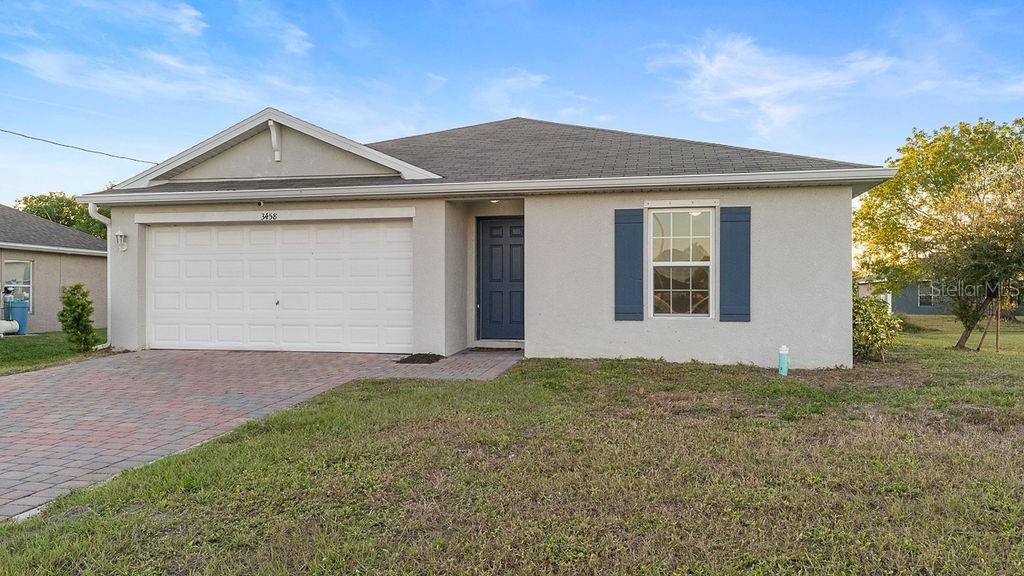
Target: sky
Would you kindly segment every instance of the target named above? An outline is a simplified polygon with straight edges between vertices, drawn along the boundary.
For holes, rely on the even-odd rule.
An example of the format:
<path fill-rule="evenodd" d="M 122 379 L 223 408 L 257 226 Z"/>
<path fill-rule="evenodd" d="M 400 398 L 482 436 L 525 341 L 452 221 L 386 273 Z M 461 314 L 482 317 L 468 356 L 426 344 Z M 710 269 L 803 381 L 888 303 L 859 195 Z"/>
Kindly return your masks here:
<path fill-rule="evenodd" d="M 968 3 L 908 2 L 555 2 L 505 0 L 398 2 L 247 0 L 209 2 L 165 0 L 63 0 L 59 2 L 0 0 L 0 128 L 154 162 L 163 160 L 270 105 L 358 141 L 367 142 L 518 116 L 775 150 L 873 164 L 886 162 L 911 132 L 984 117 L 1004 122 L 1024 114 L 1024 5 L 1020 2 Z M 0 133 L 0 203 L 11 205 L 21 196 L 56 191 L 79 194 L 100 190 L 145 169 L 147 165 L 73 151 Z"/>

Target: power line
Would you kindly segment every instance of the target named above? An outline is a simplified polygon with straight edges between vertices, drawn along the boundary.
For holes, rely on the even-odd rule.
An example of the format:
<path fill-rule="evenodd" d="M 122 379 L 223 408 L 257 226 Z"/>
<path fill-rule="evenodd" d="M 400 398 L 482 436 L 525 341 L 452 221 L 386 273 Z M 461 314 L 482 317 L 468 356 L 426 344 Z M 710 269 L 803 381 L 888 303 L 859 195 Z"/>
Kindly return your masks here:
<path fill-rule="evenodd" d="M 68 148 L 118 159 L 122 159 L 141 163 L 154 164 L 158 164 L 156 162 L 138 159 L 85 148 L 73 145 L 61 143 L 46 139 L 32 136 L 6 129 L 0 128 L 0 132 L 6 133 L 28 139 L 42 142 L 62 147 Z"/>

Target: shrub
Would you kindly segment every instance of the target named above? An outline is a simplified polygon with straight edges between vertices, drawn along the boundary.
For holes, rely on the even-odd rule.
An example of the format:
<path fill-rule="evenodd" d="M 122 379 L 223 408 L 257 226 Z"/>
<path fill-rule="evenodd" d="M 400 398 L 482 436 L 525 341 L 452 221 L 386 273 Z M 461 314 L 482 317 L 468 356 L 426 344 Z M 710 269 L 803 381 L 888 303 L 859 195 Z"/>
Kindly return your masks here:
<path fill-rule="evenodd" d="M 872 296 L 853 296 L 853 348 L 854 358 L 884 361 L 886 351 L 892 348 L 901 330 L 902 324 L 901 320 L 889 311 L 887 303 Z"/>
<path fill-rule="evenodd" d="M 99 339 L 93 326 L 92 315 L 94 311 L 94 306 L 90 298 L 89 291 L 80 283 L 61 288 L 61 300 L 63 308 L 57 315 L 69 342 L 77 351 L 84 352 L 88 351 L 97 344 Z"/>

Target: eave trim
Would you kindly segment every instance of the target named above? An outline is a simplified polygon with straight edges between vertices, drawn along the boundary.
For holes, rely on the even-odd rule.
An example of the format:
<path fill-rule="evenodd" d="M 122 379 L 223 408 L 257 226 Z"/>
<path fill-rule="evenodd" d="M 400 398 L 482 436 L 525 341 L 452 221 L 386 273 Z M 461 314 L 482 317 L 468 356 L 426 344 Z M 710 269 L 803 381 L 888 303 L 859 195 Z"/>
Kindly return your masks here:
<path fill-rule="evenodd" d="M 0 248 L 4 249 L 15 250 L 40 252 L 53 253 L 59 253 L 75 255 L 96 256 L 107 257 L 107 252 L 103 250 L 79 249 L 75 248 L 25 244 L 16 243 L 0 242 Z"/>
<path fill-rule="evenodd" d="M 845 169 L 691 175 L 499 181 L 448 183 L 444 182 L 429 182 L 321 188 L 300 188 L 249 190 L 233 190 L 97 193 L 81 196 L 78 200 L 83 203 L 92 202 L 105 205 L 128 204 L 191 203 L 261 200 L 314 200 L 338 198 L 352 199 L 365 198 L 381 199 L 391 197 L 454 197 L 478 195 L 500 196 L 539 193 L 565 193 L 635 188 L 691 188 L 784 185 L 849 185 L 855 189 L 854 196 L 891 178 L 897 170 L 889 168 L 851 168 Z"/>

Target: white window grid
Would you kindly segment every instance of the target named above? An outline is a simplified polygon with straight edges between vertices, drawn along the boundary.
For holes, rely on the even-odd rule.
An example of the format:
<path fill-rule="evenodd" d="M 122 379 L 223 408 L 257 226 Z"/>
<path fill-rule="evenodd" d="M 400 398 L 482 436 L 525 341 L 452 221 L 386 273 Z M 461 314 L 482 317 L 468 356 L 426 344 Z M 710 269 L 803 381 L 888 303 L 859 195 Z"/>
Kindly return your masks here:
<path fill-rule="evenodd" d="M 717 257 L 716 240 L 717 209 L 712 203 L 704 204 L 694 204 L 672 201 L 674 202 L 649 202 L 647 231 L 648 249 L 647 268 L 649 283 L 646 290 L 646 298 L 648 302 L 649 316 L 659 318 L 706 318 L 713 317 L 715 300 L 715 274 Z M 708 313 L 698 314 L 656 313 L 654 303 L 654 272 L 657 267 L 703 267 L 707 269 L 708 277 Z M 691 258 L 694 238 L 708 240 L 710 256 L 710 260 L 664 261 L 655 261 L 655 239 L 672 238 L 673 230 L 668 230 L 668 236 L 654 236 L 655 218 L 657 214 L 706 212 L 710 213 L 708 236 L 687 236 L 691 241 Z"/>

